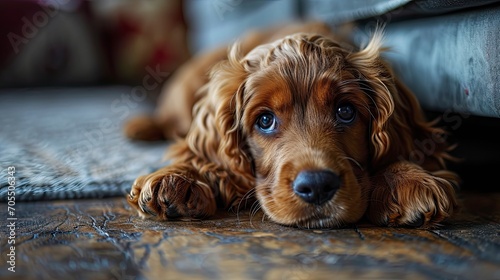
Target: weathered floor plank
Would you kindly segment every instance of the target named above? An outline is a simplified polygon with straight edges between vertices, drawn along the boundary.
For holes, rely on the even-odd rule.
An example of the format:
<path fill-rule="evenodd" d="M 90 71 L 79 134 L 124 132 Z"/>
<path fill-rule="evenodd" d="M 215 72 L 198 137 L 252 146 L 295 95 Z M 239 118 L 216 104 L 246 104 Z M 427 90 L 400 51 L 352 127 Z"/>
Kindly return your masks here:
<path fill-rule="evenodd" d="M 139 219 L 123 199 L 62 201 L 52 202 L 20 203 L 16 205 L 17 217 L 15 233 L 16 273 L 10 272 L 6 263 L 10 245 L 2 241 L 2 261 L 0 273 L 0 279 L 246 279 L 469 279 L 500 279 L 500 193 L 465 195 L 463 212 L 440 229 L 430 230 L 380 228 L 362 224 L 341 229 L 321 230 L 308 230 L 280 226 L 263 219 L 261 213 L 251 218 L 248 212 L 235 213 L 222 213 L 215 218 L 205 221 L 160 222 Z M 7 204 L 0 204 L 0 216 L 7 217 Z M 0 231 L 3 241 L 9 234 L 9 229 L 3 226 Z"/>

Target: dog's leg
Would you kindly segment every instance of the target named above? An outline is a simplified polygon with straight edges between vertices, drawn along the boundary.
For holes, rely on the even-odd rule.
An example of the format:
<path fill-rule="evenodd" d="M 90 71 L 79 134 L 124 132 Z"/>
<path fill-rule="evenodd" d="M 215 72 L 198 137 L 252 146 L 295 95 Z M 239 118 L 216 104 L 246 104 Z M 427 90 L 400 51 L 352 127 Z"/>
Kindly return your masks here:
<path fill-rule="evenodd" d="M 240 178 L 236 178 L 231 173 L 214 163 L 205 161 L 197 157 L 189 151 L 185 152 L 191 154 L 182 160 L 160 169 L 148 175 L 139 177 L 134 183 L 128 198 L 129 203 L 136 208 L 142 217 L 155 216 L 161 220 L 169 220 L 182 217 L 205 218 L 214 215 L 217 208 L 229 208 L 238 204 L 251 188 L 250 184 L 246 183 Z"/>
<path fill-rule="evenodd" d="M 367 214 L 370 221 L 377 225 L 421 227 L 426 228 L 435 226 L 448 217 L 457 209 L 457 204 L 454 187 L 457 183 L 455 174 L 445 170 L 433 172 L 426 171 L 420 166 L 410 162 L 403 161 L 391 164 L 385 169 L 372 177 L 372 181 L 373 189 Z"/>
<path fill-rule="evenodd" d="M 216 195 L 208 183 L 193 167 L 188 164 L 176 164 L 164 167 L 151 174 L 139 177 L 134 183 L 128 199 L 129 203 L 137 209 L 140 216 L 144 217 L 151 216 L 155 216 L 162 220 L 167 220 L 181 217 L 204 218 L 213 215 L 216 210 Z"/>

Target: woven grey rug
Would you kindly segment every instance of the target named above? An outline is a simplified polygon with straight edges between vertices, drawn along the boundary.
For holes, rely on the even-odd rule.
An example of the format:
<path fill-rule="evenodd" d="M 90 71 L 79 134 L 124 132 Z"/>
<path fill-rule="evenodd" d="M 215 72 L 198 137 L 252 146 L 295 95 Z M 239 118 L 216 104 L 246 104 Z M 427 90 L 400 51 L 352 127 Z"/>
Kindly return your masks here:
<path fill-rule="evenodd" d="M 151 110 L 151 101 L 135 96 L 130 87 L 98 87 L 100 88 L 34 89 L 27 90 L 13 89 L 0 91 L 0 201 L 6 201 L 9 181 L 8 167 L 15 167 L 15 201 L 24 201 L 87 198 L 100 198 L 114 196 L 125 196 L 137 176 L 148 173 L 165 164 L 162 159 L 167 143 L 143 143 L 130 141 L 123 136 L 121 130 L 124 121 L 138 113 Z"/>

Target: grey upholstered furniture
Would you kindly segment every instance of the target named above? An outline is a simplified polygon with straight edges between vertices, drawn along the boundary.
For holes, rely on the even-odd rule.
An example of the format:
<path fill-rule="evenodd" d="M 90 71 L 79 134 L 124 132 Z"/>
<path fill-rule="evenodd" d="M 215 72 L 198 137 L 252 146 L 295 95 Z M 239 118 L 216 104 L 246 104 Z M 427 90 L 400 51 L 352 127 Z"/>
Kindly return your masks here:
<path fill-rule="evenodd" d="M 355 37 L 361 44 L 377 24 L 384 24 L 386 28 L 386 45 L 392 49 L 386 55 L 394 66 L 397 72 L 416 94 L 425 108 L 444 112 L 451 111 L 465 114 L 500 118 L 500 1 L 496 0 L 344 0 L 249 1 L 233 0 L 201 1 L 193 0 L 187 2 L 186 8 L 188 21 L 191 28 L 191 37 L 194 51 L 200 51 L 231 40 L 248 29 L 264 27 L 272 24 L 299 19 L 321 19 L 333 25 L 356 21 Z"/>

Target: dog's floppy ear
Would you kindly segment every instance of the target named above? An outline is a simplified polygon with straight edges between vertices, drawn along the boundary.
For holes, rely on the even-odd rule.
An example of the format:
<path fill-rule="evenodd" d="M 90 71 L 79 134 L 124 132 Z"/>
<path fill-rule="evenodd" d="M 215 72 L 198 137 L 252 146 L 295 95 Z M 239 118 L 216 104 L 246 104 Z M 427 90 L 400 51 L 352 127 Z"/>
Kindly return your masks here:
<path fill-rule="evenodd" d="M 200 98 L 193 108 L 193 122 L 185 140 L 189 148 L 197 157 L 205 162 L 211 162 L 215 166 L 219 165 L 224 170 L 231 174 L 211 174 L 219 177 L 220 192 L 235 190 L 224 186 L 230 183 L 226 180 L 237 180 L 236 185 L 234 181 L 232 185 L 241 186 L 243 194 L 247 190 L 253 179 L 251 156 L 246 151 L 246 138 L 241 129 L 240 121 L 242 112 L 244 83 L 248 74 L 240 63 L 239 44 L 234 44 L 229 51 L 227 60 L 223 60 L 212 68 L 209 81 L 198 93 Z M 233 198 L 235 194 L 226 193 L 222 197 Z M 228 201 L 224 203 L 232 203 Z"/>
<path fill-rule="evenodd" d="M 246 137 L 241 128 L 241 118 L 243 113 L 244 93 L 245 81 L 248 75 L 241 62 L 239 44 L 235 43 L 228 52 L 228 60 L 222 62 L 214 69 L 209 86 L 209 96 L 215 108 L 215 118 L 216 128 L 221 140 L 218 151 L 219 155 L 226 162 L 231 163 L 230 168 L 236 168 L 241 172 L 247 173 L 251 159 L 245 150 L 245 143 Z"/>
<path fill-rule="evenodd" d="M 372 120 L 370 126 L 370 136 L 372 159 L 372 166 L 383 166 L 396 161 L 405 160 L 416 162 L 420 165 L 431 162 L 433 169 L 439 169 L 444 167 L 444 158 L 451 158 L 447 153 L 448 146 L 445 142 L 445 133 L 442 129 L 435 127 L 433 122 L 427 122 L 417 99 L 407 87 L 395 77 L 390 67 L 380 56 L 381 52 L 386 50 L 382 45 L 382 36 L 381 32 L 376 32 L 368 45 L 359 51 L 348 55 L 348 59 L 352 66 L 359 72 L 362 86 L 373 102 L 371 110 Z"/>

